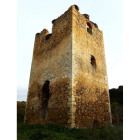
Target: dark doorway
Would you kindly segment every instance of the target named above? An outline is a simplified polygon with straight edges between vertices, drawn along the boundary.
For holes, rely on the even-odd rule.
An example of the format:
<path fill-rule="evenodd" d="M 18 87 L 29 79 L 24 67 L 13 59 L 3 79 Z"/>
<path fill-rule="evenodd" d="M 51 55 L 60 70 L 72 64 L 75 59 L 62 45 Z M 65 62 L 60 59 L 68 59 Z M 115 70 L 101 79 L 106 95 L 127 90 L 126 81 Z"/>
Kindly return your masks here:
<path fill-rule="evenodd" d="M 48 104 L 50 96 L 50 91 L 49 86 L 50 82 L 48 80 L 46 81 L 45 82 L 42 89 L 42 93 L 41 104 L 42 110 L 41 111 L 41 115 L 42 119 L 45 119 L 46 117 L 46 112 L 48 108 Z"/>

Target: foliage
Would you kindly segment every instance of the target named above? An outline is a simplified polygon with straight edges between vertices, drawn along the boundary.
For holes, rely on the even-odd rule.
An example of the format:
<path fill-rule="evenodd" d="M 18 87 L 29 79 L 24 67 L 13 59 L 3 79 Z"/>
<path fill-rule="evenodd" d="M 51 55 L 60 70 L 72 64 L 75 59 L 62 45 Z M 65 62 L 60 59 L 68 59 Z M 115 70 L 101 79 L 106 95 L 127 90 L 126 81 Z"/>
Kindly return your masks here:
<path fill-rule="evenodd" d="M 117 102 L 113 102 L 111 105 L 111 107 L 115 107 L 117 105 L 121 105 Z"/>
<path fill-rule="evenodd" d="M 20 103 L 18 100 L 17 105 L 17 122 L 20 123 L 18 122 L 23 122 L 24 121 L 25 109 L 26 105 L 23 105 L 21 101 Z"/>
<path fill-rule="evenodd" d="M 22 123 L 18 123 L 17 126 L 17 140 L 23 139 L 26 140 L 78 140 L 76 139 L 85 140 L 122 140 L 123 138 L 123 130 L 121 125 L 120 127 L 114 126 L 105 126 L 100 129 L 75 129 L 77 128 L 70 129 L 54 124 L 36 125 L 25 125 Z"/>
<path fill-rule="evenodd" d="M 123 90 L 115 89 L 110 89 L 109 92 L 111 105 L 113 102 L 116 102 L 120 104 L 121 105 L 123 105 Z"/>

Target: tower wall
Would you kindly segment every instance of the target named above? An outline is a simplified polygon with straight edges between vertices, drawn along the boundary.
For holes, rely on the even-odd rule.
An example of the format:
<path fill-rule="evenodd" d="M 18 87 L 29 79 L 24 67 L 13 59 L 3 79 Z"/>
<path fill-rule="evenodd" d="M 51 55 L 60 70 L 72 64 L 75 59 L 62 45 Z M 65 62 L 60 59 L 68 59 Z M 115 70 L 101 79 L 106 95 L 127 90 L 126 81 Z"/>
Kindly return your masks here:
<path fill-rule="evenodd" d="M 72 82 L 72 86 L 75 103 L 74 108 L 76 108 L 74 112 L 74 116 L 75 120 L 74 121 L 77 128 L 92 127 L 90 128 L 96 127 L 100 128 L 101 126 L 110 124 L 111 123 L 111 119 L 110 104 L 108 90 L 108 85 L 107 76 L 106 65 L 104 48 L 103 37 L 103 33 L 91 22 L 78 12 L 79 11 L 74 10 L 73 17 L 73 23 L 72 30 L 73 28 L 72 49 Z M 92 36 L 87 30 L 87 22 L 90 22 L 92 26 Z M 93 67 L 91 63 L 91 56 L 94 56 L 96 60 L 96 67 Z"/>
<path fill-rule="evenodd" d="M 36 33 L 35 39 L 33 55 L 27 99 L 27 103 L 25 115 L 25 124 L 38 124 L 53 123 L 66 126 L 66 127 L 87 128 L 100 127 L 107 124 L 110 124 L 111 117 L 110 116 L 110 105 L 108 91 L 108 87 L 106 67 L 104 47 L 103 40 L 103 33 L 98 29 L 97 25 L 92 22 L 79 13 L 75 8 L 75 6 L 71 6 L 65 13 L 53 21 L 52 35 L 49 39 L 45 39 L 48 33 L 45 28 L 41 33 Z M 49 81 L 49 85 L 44 91 L 44 84 Z M 46 100 L 44 100 L 44 92 L 48 95 Z M 90 28 L 92 29 L 87 29 L 87 24 Z M 91 56 L 93 61 L 91 62 Z"/>
<path fill-rule="evenodd" d="M 37 33 L 35 39 L 33 55 L 30 77 L 28 92 L 27 100 L 27 104 L 25 116 L 25 124 L 37 124 L 54 123 L 64 125 L 69 127 L 68 121 L 68 117 L 69 107 L 67 107 L 68 98 L 72 88 L 71 83 L 72 75 L 71 77 L 72 69 L 72 64 L 71 59 L 72 61 L 71 47 L 72 39 L 71 41 L 72 32 L 71 34 L 72 28 L 72 20 L 71 15 L 72 10 L 70 9 L 67 11 L 57 19 L 56 20 L 53 26 L 52 35 L 48 40 L 45 39 L 47 30 L 45 28 L 41 33 Z M 46 110 L 47 111 L 42 111 L 42 92 L 43 86 L 46 80 L 50 81 L 49 89 L 50 97 L 48 102 L 48 106 Z M 44 116 L 46 117 L 41 117 Z"/>

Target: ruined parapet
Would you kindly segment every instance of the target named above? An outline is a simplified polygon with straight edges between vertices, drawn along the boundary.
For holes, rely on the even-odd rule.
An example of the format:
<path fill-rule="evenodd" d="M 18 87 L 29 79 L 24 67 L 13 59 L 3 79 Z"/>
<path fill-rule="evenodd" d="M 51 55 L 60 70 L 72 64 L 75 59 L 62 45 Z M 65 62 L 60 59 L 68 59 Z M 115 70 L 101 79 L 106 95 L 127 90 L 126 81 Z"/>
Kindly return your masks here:
<path fill-rule="evenodd" d="M 86 19 L 89 20 L 89 15 L 87 14 L 83 14 Z"/>

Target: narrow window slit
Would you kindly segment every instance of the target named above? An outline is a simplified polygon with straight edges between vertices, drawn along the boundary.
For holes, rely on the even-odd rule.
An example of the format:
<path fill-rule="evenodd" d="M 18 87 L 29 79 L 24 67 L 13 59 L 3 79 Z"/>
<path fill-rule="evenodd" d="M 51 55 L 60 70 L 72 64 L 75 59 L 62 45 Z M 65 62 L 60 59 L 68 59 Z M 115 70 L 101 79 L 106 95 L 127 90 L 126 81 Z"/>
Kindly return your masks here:
<path fill-rule="evenodd" d="M 92 68 L 96 68 L 96 61 L 95 57 L 91 55 L 91 65 L 94 67 Z"/>

